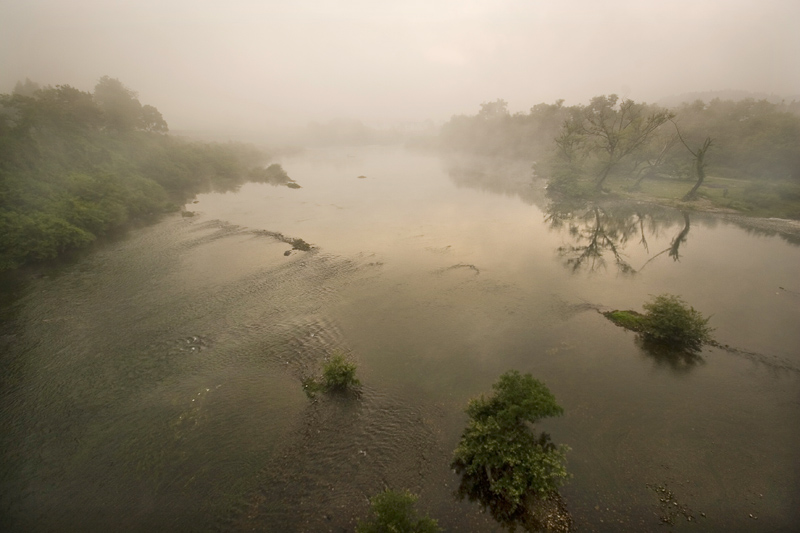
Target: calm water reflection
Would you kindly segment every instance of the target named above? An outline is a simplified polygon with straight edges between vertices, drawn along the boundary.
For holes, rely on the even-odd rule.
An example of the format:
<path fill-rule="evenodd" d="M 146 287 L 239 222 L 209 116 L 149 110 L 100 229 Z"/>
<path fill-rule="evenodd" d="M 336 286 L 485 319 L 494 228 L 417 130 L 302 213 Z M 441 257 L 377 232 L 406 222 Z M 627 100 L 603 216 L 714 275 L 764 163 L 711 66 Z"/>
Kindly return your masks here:
<path fill-rule="evenodd" d="M 366 497 L 388 485 L 421 493 L 420 505 L 449 531 L 496 530 L 500 527 L 469 502 L 453 498 L 459 482 L 448 466 L 463 425 L 466 400 L 484 391 L 507 369 L 529 372 L 546 383 L 565 408 L 565 417 L 542 424 L 555 442 L 569 444 L 572 479 L 562 492 L 577 524 L 584 531 L 637 531 L 659 529 L 660 501 L 650 486 L 667 486 L 698 523 L 676 524 L 674 529 L 791 531 L 800 520 L 800 407 L 798 403 L 800 356 L 800 248 L 779 237 L 747 231 L 711 216 L 635 206 L 547 206 L 543 184 L 531 181 L 529 167 L 515 163 L 448 159 L 387 148 L 311 152 L 279 161 L 301 190 L 251 183 L 234 192 L 199 195 L 192 218 L 171 217 L 22 287 L 3 310 L 2 473 L 3 531 L 250 529 L 292 531 L 352 530 L 356 517 L 366 515 Z M 607 321 L 596 308 L 640 309 L 650 294 L 677 293 L 711 318 L 717 340 L 757 355 L 750 358 L 710 347 L 699 361 L 671 363 L 638 347 L 634 336 Z M 365 392 L 358 403 L 329 399 L 309 404 L 299 382 L 334 349 L 352 352 Z M 317 248 L 311 252 L 293 251 L 264 231 L 305 240 Z"/>

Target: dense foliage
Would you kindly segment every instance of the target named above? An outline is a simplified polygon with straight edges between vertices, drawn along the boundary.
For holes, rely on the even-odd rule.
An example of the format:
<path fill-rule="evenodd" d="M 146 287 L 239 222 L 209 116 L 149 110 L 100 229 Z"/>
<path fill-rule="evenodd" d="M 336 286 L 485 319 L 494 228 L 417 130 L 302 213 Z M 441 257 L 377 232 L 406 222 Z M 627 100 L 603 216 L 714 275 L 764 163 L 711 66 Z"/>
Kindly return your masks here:
<path fill-rule="evenodd" d="M 481 397 L 470 401 L 466 411 L 470 418 L 467 426 L 455 451 L 452 466 L 462 477 L 458 494 L 480 502 L 499 521 L 506 524 L 525 522 L 530 510 L 532 501 L 546 499 L 557 493 L 557 489 L 567 476 L 565 465 L 566 446 L 556 447 L 545 432 L 536 436 L 529 426 L 543 418 L 561 415 L 563 411 L 545 385 L 528 374 L 523 375 L 516 371 L 508 371 L 493 386 L 494 393 L 488 397 Z"/>
<path fill-rule="evenodd" d="M 41 88 L 29 81 L 18 85 L 14 93 L 0 95 L 0 271 L 29 262 L 53 258 L 65 251 L 81 247 L 135 219 L 165 211 L 201 190 L 213 188 L 230 189 L 240 185 L 251 167 L 261 162 L 264 156 L 252 147 L 189 142 L 166 135 L 168 125 L 155 107 L 140 104 L 135 93 L 114 78 L 102 77 L 92 94 L 66 85 Z"/>
<path fill-rule="evenodd" d="M 642 337 L 647 341 L 681 350 L 696 351 L 700 349 L 704 343 L 711 341 L 711 334 L 712 328 L 708 327 L 709 318 L 704 316 L 692 307 L 687 305 L 680 297 L 669 294 L 663 294 L 653 298 L 650 302 L 644 304 L 645 313 L 640 321 Z"/>
<path fill-rule="evenodd" d="M 359 521 L 356 527 L 356 533 L 437 533 L 442 531 L 436 520 L 426 517 L 419 517 L 413 506 L 418 497 L 407 490 L 399 491 L 386 490 L 370 499 L 371 506 L 369 519 L 365 522 Z"/>

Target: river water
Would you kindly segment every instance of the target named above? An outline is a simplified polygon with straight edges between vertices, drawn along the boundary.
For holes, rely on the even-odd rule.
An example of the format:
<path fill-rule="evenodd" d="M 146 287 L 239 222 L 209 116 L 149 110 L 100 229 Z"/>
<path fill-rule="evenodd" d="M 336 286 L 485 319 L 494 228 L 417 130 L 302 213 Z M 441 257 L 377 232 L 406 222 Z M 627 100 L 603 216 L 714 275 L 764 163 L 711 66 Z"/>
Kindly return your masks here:
<path fill-rule="evenodd" d="M 202 194 L 186 207 L 195 217 L 169 216 L 40 276 L 5 288 L 2 314 L 2 530 L 7 531 L 348 531 L 368 512 L 367 498 L 385 488 L 407 488 L 421 496 L 417 506 L 450 531 L 500 531 L 478 505 L 452 497 L 459 480 L 448 467 L 466 419 L 463 408 L 508 369 L 529 372 L 547 384 L 565 410 L 564 416 L 539 423 L 557 443 L 567 444 L 570 480 L 561 491 L 580 531 L 634 531 L 665 530 L 720 531 L 796 531 L 800 516 L 800 246 L 789 238 L 746 229 L 714 216 L 637 205 L 555 206 L 546 203 L 544 184 L 531 180 L 529 168 L 521 163 L 450 158 L 385 147 L 309 151 L 279 161 L 301 189 L 247 183 L 237 192 Z M 609 323 L 597 310 L 638 308 L 654 294 L 677 293 L 711 319 L 716 340 L 732 349 L 707 347 L 698 359 L 676 358 L 649 353 L 632 334 Z M 301 384 L 336 349 L 350 353 L 364 390 L 360 398 L 305 397 Z M 263 231 L 311 242 L 312 252 L 298 251 Z"/>

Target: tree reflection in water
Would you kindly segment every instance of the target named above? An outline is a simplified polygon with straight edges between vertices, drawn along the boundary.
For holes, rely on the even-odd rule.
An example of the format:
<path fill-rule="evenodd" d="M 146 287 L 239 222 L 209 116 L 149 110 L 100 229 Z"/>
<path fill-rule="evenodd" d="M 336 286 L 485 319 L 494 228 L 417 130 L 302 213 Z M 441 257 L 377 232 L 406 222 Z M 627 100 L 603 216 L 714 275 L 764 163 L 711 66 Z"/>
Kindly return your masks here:
<path fill-rule="evenodd" d="M 493 519 L 505 529 L 511 532 L 515 531 L 519 528 L 526 532 L 548 531 L 558 533 L 567 533 L 573 529 L 573 523 L 563 498 L 557 491 L 544 496 L 529 494 L 523 497 L 521 504 L 512 508 L 501 498 L 496 497 L 488 488 L 485 481 L 463 474 L 456 496 L 459 500 L 467 499 L 472 502 L 478 502 L 484 510 L 489 512 Z M 539 436 L 539 441 L 546 440 L 549 444 L 549 434 L 543 433 Z"/>
<path fill-rule="evenodd" d="M 683 374 L 687 373 L 699 365 L 705 364 L 705 360 L 702 356 L 700 350 L 677 350 L 670 347 L 649 342 L 637 335 L 635 342 L 644 354 L 653 359 L 658 366 L 667 368 L 677 374 Z"/>
<path fill-rule="evenodd" d="M 631 264 L 624 251 L 633 242 L 643 247 L 645 252 L 649 252 L 648 236 L 653 236 L 676 224 L 678 212 L 654 207 L 631 204 L 604 205 L 570 202 L 553 202 L 546 210 L 545 220 L 552 229 L 563 231 L 572 242 L 559 247 L 557 251 L 564 260 L 565 266 L 575 273 L 585 270 L 593 271 L 605 268 L 611 261 L 621 274 L 634 275 L 658 257 L 666 253 L 676 261 L 680 259 L 681 246 L 686 242 L 690 229 L 689 213 L 682 212 L 684 226 L 672 240 L 669 247 L 656 253 L 638 269 Z"/>

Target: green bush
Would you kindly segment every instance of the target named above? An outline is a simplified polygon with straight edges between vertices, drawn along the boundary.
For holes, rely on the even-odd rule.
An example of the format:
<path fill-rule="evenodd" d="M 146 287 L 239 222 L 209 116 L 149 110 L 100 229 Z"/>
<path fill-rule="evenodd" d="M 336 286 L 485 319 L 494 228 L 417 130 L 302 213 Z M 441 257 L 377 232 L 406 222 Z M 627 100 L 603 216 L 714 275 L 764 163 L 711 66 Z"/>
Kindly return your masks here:
<path fill-rule="evenodd" d="M 678 296 L 666 294 L 654 297 L 652 301 L 642 305 L 646 312 L 641 322 L 642 328 L 641 334 L 645 341 L 668 346 L 677 349 L 692 351 L 698 351 L 704 343 L 710 342 L 713 329 L 708 326 L 709 318 L 703 316 L 700 312 L 689 306 Z"/>
<path fill-rule="evenodd" d="M 489 509 L 494 518 L 505 524 L 524 521 L 529 513 L 526 503 L 538 498 L 545 499 L 557 492 L 558 487 L 568 476 L 565 465 L 566 446 L 554 446 L 546 432 L 536 436 L 528 426 L 542 418 L 561 415 L 563 411 L 545 385 L 528 374 L 522 375 L 515 370 L 502 375 L 493 386 L 494 394 L 488 398 L 482 397 L 470 401 L 466 411 L 470 419 L 455 451 L 451 467 L 462 476 L 459 492 L 460 496 L 476 500 Z"/>
<path fill-rule="evenodd" d="M 370 519 L 365 522 L 359 521 L 356 527 L 356 533 L 437 533 L 441 531 L 436 520 L 426 517 L 419 517 L 413 506 L 418 497 L 407 490 L 399 491 L 387 490 L 371 498 Z"/>
<path fill-rule="evenodd" d="M 353 362 L 348 361 L 344 354 L 338 352 L 333 354 L 327 362 L 323 366 L 323 387 L 328 391 L 341 391 L 353 388 L 359 386 L 360 382 L 355 376 L 356 370 L 356 366 Z"/>

